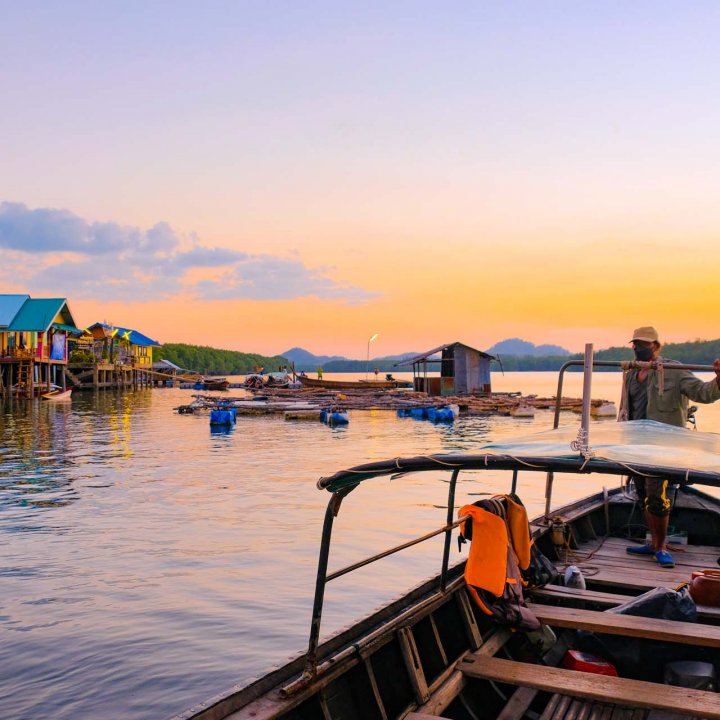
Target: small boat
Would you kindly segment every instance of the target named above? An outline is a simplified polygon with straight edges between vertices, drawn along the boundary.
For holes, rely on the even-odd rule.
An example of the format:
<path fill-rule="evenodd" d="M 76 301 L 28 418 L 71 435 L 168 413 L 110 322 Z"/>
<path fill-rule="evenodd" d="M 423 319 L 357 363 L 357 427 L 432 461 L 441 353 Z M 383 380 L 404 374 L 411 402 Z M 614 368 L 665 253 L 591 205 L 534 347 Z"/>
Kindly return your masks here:
<path fill-rule="evenodd" d="M 311 378 L 307 376 L 299 375 L 297 377 L 304 387 L 311 387 L 333 389 L 344 389 L 377 390 L 394 389 L 408 386 L 407 381 L 391 380 L 378 381 L 364 380 L 353 381 L 349 380 L 330 380 Z"/>
<path fill-rule="evenodd" d="M 71 400 L 72 388 L 68 388 L 63 390 L 62 388 L 57 388 L 41 395 L 42 399 L 53 401 L 58 401 Z"/>
<path fill-rule="evenodd" d="M 265 378 L 262 374 L 258 373 L 251 373 L 247 374 L 245 380 L 243 384 L 244 387 L 252 389 L 259 389 L 265 387 L 266 383 Z"/>
<path fill-rule="evenodd" d="M 223 391 L 228 390 L 230 384 L 228 380 L 224 378 L 215 378 L 211 379 L 205 379 L 203 382 L 203 389 L 210 391 Z"/>
<path fill-rule="evenodd" d="M 334 720 L 338 718 L 392 720 L 522 720 L 618 719 L 649 720 L 670 715 L 720 719 L 720 705 L 715 668 L 720 662 L 720 608 L 706 601 L 720 598 L 714 583 L 720 582 L 709 569 L 719 556 L 720 499 L 697 489 L 696 484 L 720 488 L 720 435 L 691 431 L 646 420 L 599 424 L 589 436 L 589 412 L 584 412 L 581 424 L 478 447 L 474 453 L 396 458 L 363 464 L 319 479 L 318 488 L 330 494 L 324 518 L 307 652 L 242 688 L 236 687 L 176 716 L 174 720 Z M 448 476 L 447 505 L 439 528 L 343 568 L 328 570 L 334 521 L 348 495 L 378 477 L 400 484 L 407 473 L 444 473 Z M 327 583 L 437 536 L 444 539 L 437 575 L 320 644 L 323 605 Z M 628 529 L 642 525 L 642 511 L 633 495 L 617 481 L 627 474 L 661 477 L 677 488 L 670 517 L 676 533 L 687 532 L 688 542 L 673 568 L 660 567 L 651 555 L 627 555 Z M 505 495 L 464 506 L 456 513 L 459 479 L 467 472 L 470 488 L 483 471 L 496 480 L 504 472 L 508 479 L 497 490 Z M 592 472 L 597 479 L 608 475 L 610 488 L 553 510 L 552 483 L 587 482 Z M 470 560 L 451 565 L 450 552 L 458 527 L 465 536 L 468 521 L 489 506 L 508 512 L 476 525 L 477 546 L 470 546 Z M 527 474 L 545 476 L 545 510 L 528 524 L 518 495 Z M 496 592 L 475 586 L 496 576 L 501 580 Z M 343 527 L 342 543 L 348 543 L 348 527 Z M 504 559 L 498 568 L 494 560 L 499 551 Z M 515 552 L 507 552 L 510 538 Z"/>

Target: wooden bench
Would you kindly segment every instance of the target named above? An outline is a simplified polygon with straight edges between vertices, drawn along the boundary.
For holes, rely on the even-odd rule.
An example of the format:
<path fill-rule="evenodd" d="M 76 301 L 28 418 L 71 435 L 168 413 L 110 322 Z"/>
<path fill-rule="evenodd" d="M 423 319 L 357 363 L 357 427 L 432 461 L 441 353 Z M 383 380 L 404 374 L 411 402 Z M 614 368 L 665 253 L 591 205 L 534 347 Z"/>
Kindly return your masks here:
<path fill-rule="evenodd" d="M 716 648 L 720 647 L 720 627 L 703 624 L 641 617 L 573 608 L 559 607 L 532 603 L 528 606 L 540 621 L 551 626 L 587 630 L 600 633 L 642 638 L 677 643 Z"/>
<path fill-rule="evenodd" d="M 492 657 L 471 655 L 461 662 L 459 668 L 467 677 L 488 680 L 547 691 L 576 698 L 581 698 L 603 702 L 610 698 L 620 706 L 666 710 L 687 715 L 694 715 L 712 720 L 720 720 L 720 694 L 716 693 L 623 678 L 612 677 L 508 660 Z"/>
<path fill-rule="evenodd" d="M 547 599 L 564 601 L 569 599 L 588 602 L 607 607 L 616 607 L 635 598 L 633 596 L 611 593 L 595 590 L 585 590 L 562 586 L 548 585 L 544 587 L 534 589 L 529 592 L 530 598 L 535 597 Z M 720 621 L 720 607 L 697 605 L 698 619 L 714 622 Z"/>

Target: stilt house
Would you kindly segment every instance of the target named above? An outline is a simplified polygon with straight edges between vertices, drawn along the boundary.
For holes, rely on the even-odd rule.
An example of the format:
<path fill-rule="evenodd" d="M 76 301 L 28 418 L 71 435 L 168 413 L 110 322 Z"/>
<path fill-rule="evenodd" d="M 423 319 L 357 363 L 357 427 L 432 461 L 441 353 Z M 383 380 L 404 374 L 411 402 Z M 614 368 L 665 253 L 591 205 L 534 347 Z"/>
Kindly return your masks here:
<path fill-rule="evenodd" d="M 491 381 L 490 364 L 496 357 L 458 342 L 452 342 L 399 362 L 394 367 L 412 365 L 414 390 L 440 396 L 472 394 L 489 394 L 491 390 Z M 440 377 L 427 374 L 440 372 Z"/>
<path fill-rule="evenodd" d="M 83 334 L 76 326 L 66 300 L 61 298 L 33 299 L 26 295 L 2 295 L 0 299 L 0 355 L 1 365 L 0 384 L 6 393 L 10 390 L 16 394 L 31 396 L 38 390 L 49 389 L 52 383 L 65 386 L 64 370 L 68 361 L 68 337 Z"/>

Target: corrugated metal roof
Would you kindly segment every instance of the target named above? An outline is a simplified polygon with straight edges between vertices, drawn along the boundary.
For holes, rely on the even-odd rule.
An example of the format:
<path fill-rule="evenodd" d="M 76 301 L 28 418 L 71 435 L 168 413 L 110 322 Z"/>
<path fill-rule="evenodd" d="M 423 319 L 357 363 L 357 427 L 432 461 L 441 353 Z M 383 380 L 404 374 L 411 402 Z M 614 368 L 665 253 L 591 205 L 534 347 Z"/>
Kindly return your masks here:
<path fill-rule="evenodd" d="M 153 369 L 170 369 L 178 371 L 186 372 L 190 372 L 168 360 L 164 359 L 152 363 Z"/>
<path fill-rule="evenodd" d="M 0 328 L 4 327 L 8 327 L 21 308 L 25 301 L 29 299 L 29 295 L 11 294 L 0 294 Z"/>
<path fill-rule="evenodd" d="M 447 348 L 453 346 L 460 345 L 471 350 L 488 359 L 495 359 L 495 357 L 489 354 L 466 345 L 457 341 L 453 342 L 447 343 L 426 352 L 417 355 L 413 357 L 407 358 L 400 362 L 394 364 L 393 367 L 398 367 L 411 365 L 424 360 L 437 353 L 441 352 Z M 429 362 L 441 362 L 440 357 L 437 360 Z"/>
<path fill-rule="evenodd" d="M 60 314 L 65 323 L 74 326 L 75 324 L 65 299 L 59 298 L 27 299 L 9 326 L 9 331 L 20 332 L 46 332 L 54 322 L 56 317 Z"/>
<path fill-rule="evenodd" d="M 115 337 L 126 339 L 131 343 L 140 346 L 160 346 L 160 343 L 150 338 L 135 330 L 118 326 L 113 326 L 103 323 L 96 323 L 88 328 L 89 330 L 95 327 L 101 327 L 106 330 Z"/>

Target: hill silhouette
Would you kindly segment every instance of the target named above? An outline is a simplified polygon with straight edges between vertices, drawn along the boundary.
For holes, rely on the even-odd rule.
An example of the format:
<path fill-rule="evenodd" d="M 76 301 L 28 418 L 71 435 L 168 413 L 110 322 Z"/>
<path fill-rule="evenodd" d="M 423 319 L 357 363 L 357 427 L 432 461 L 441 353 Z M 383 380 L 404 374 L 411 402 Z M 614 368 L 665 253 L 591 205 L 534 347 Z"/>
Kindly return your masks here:
<path fill-rule="evenodd" d="M 498 342 L 486 351 L 490 354 L 504 356 L 526 356 L 530 357 L 551 356 L 561 357 L 562 356 L 570 356 L 571 352 L 561 346 L 549 344 L 535 345 L 534 343 L 517 338 L 511 338 Z"/>

